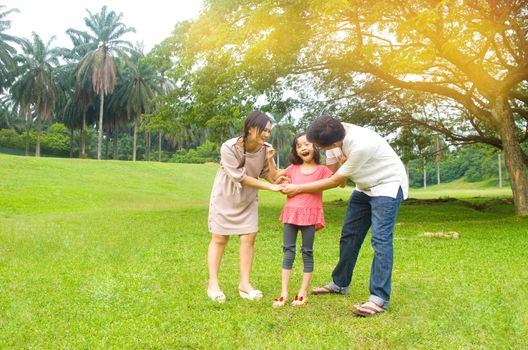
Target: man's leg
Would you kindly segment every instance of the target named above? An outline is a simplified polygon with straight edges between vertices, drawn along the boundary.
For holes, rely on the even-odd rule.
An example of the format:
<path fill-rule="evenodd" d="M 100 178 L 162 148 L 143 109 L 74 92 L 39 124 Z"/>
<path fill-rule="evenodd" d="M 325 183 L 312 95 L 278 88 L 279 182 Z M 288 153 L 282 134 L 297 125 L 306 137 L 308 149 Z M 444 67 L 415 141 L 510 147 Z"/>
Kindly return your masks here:
<path fill-rule="evenodd" d="M 370 226 L 371 222 L 371 208 L 369 203 L 370 197 L 359 191 L 354 191 L 350 198 L 342 230 L 340 242 L 340 259 L 333 271 L 332 276 L 333 281 L 330 286 L 339 288 L 338 293 L 348 294 L 348 287 L 351 281 L 354 268 L 358 257 L 359 251 Z"/>
<path fill-rule="evenodd" d="M 370 294 L 369 301 L 374 303 L 383 308 L 387 309 L 390 299 L 392 270 L 393 266 L 393 232 L 397 214 L 402 198 L 402 192 L 400 188 L 396 199 L 384 196 L 376 197 L 372 197 L 371 201 L 372 211 L 372 246 L 374 250 L 374 256 L 371 269 L 370 282 Z"/>

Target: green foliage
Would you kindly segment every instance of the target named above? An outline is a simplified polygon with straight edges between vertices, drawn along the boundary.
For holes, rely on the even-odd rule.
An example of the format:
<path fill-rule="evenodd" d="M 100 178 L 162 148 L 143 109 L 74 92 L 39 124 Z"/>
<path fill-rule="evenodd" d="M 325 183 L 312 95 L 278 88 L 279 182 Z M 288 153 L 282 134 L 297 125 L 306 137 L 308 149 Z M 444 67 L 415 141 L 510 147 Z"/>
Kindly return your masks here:
<path fill-rule="evenodd" d="M 54 123 L 41 135 L 41 146 L 42 152 L 48 155 L 61 156 L 67 156 L 70 149 L 70 137 L 67 128 L 62 123 Z M 25 151 L 26 133 L 24 132 L 19 133 L 12 129 L 0 129 L 0 146 L 7 148 Z M 30 150 L 33 152 L 36 142 L 36 136 L 35 131 L 31 130 L 29 133 L 30 139 Z"/>
<path fill-rule="evenodd" d="M 490 179 L 498 179 L 498 164 L 497 153 L 493 148 L 480 145 L 467 145 L 455 150 L 440 162 L 440 175 L 442 183 L 452 182 L 463 177 L 466 182 L 478 182 Z M 409 178 L 410 186 L 415 187 L 423 187 L 423 159 L 416 159 L 407 163 L 409 171 Z M 429 157 L 426 163 L 426 168 L 428 185 L 436 184 L 437 180 L 436 169 L 436 163 Z M 502 176 L 507 177 L 506 169 L 503 161 L 502 166 Z"/>
<path fill-rule="evenodd" d="M 220 150 L 217 144 L 210 141 L 206 141 L 205 143 L 195 149 L 180 149 L 176 152 L 175 152 L 170 161 L 177 163 L 196 163 L 201 164 L 209 162 L 220 162 Z"/>
<path fill-rule="evenodd" d="M 25 135 L 18 134 L 15 130 L 11 129 L 0 129 L 0 146 L 8 148 L 23 150 L 25 147 Z M 30 134 L 34 136 L 33 132 Z"/>

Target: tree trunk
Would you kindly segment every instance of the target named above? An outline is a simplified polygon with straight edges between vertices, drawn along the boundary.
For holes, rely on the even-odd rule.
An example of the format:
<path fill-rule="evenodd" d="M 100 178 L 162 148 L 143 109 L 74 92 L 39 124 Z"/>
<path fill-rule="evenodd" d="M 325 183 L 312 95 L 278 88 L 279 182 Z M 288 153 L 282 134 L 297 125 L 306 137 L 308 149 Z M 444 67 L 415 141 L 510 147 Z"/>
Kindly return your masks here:
<path fill-rule="evenodd" d="M 73 158 L 73 154 L 74 138 L 74 131 L 72 127 L 70 130 L 70 158 Z"/>
<path fill-rule="evenodd" d="M 85 148 L 86 140 L 86 107 L 83 111 L 81 132 L 80 135 L 80 146 L 79 157 L 82 158 L 86 158 L 86 152 Z"/>
<path fill-rule="evenodd" d="M 113 158 L 114 160 L 118 160 L 118 129 L 117 124 L 114 128 L 113 146 Z"/>
<path fill-rule="evenodd" d="M 495 102 L 492 114 L 497 122 L 497 129 L 502 142 L 505 163 L 509 176 L 517 215 L 522 216 L 528 216 L 528 179 L 526 170 L 519 141 L 517 138 L 513 117 L 506 98 L 499 96 Z"/>
<path fill-rule="evenodd" d="M 31 113 L 30 109 L 29 107 L 26 116 L 26 131 L 25 150 L 25 156 L 29 156 L 30 140 L 30 125 L 31 117 L 30 119 Z"/>
<path fill-rule="evenodd" d="M 110 153 L 109 144 L 111 135 L 111 131 L 110 126 L 108 126 L 106 134 L 105 145 L 105 159 L 108 160 L 109 158 L 109 151 Z"/>
<path fill-rule="evenodd" d="M 41 122 L 39 118 L 37 116 L 36 140 L 36 146 L 35 153 L 35 157 L 40 157 L 40 144 L 41 126 Z"/>
<path fill-rule="evenodd" d="M 136 155 L 137 137 L 137 115 L 134 119 L 133 130 L 133 149 L 132 160 L 135 161 L 136 161 Z"/>
<path fill-rule="evenodd" d="M 98 149 L 97 154 L 98 160 L 101 160 L 102 152 L 102 145 L 103 125 L 103 117 L 104 97 L 105 96 L 104 92 L 100 92 L 100 101 L 99 120 L 98 141 Z"/>
<path fill-rule="evenodd" d="M 423 188 L 426 189 L 427 187 L 427 173 L 426 164 L 426 160 L 424 157 L 423 162 Z"/>
<path fill-rule="evenodd" d="M 498 169 L 499 183 L 499 187 L 501 188 L 503 187 L 502 176 L 502 165 L 501 152 L 499 152 L 498 155 Z"/>
<path fill-rule="evenodd" d="M 440 172 L 440 163 L 441 159 L 440 150 L 439 138 L 438 135 L 436 139 L 435 156 L 436 168 L 437 180 L 437 184 L 439 184 L 441 183 Z"/>
<path fill-rule="evenodd" d="M 146 161 L 150 161 L 151 145 L 151 133 L 150 131 L 146 131 L 146 157 L 145 155 Z"/>
<path fill-rule="evenodd" d="M 161 156 L 162 140 L 162 133 L 160 130 L 158 140 L 158 162 L 161 162 Z"/>

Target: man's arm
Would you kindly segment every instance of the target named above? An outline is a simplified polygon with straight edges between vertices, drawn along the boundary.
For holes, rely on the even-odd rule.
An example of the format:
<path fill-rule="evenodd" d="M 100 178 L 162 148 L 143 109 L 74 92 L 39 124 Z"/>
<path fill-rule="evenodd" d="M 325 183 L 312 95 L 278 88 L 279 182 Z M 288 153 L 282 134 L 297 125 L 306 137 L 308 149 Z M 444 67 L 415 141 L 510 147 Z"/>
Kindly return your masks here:
<path fill-rule="evenodd" d="M 301 193 L 310 192 L 320 192 L 329 189 L 337 187 L 343 183 L 347 178 L 340 175 L 335 172 L 330 178 L 324 179 L 309 183 L 298 185 L 288 184 L 283 187 L 282 192 L 283 193 L 291 197 Z"/>

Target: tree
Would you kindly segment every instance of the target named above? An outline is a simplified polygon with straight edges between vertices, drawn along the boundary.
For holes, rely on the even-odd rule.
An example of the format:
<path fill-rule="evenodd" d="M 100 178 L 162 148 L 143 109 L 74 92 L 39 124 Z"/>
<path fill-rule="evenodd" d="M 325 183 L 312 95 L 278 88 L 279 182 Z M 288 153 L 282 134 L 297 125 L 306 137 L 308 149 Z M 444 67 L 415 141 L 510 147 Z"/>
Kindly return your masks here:
<path fill-rule="evenodd" d="M 133 63 L 126 71 L 125 77 L 122 85 L 115 95 L 116 101 L 123 106 L 129 116 L 133 117 L 133 154 L 132 161 L 136 160 L 137 129 L 139 124 L 142 113 L 150 113 L 151 101 L 157 91 L 159 91 L 159 77 L 156 73 L 153 68 L 147 61 L 143 61 L 144 56 L 141 52 L 137 52 L 132 55 L 131 60 Z"/>
<path fill-rule="evenodd" d="M 297 76 L 299 85 L 308 83 L 312 96 L 330 101 L 354 101 L 359 107 L 376 101 L 377 105 L 400 112 L 391 115 L 397 119 L 383 121 L 424 126 L 456 142 L 485 143 L 503 150 L 510 179 L 517 215 L 528 216 L 528 180 L 526 170 L 528 156 L 519 145 L 528 139 L 528 23 L 528 2 L 524 0 L 451 0 L 439 1 L 423 0 L 411 1 L 368 0 L 244 1 L 210 1 L 205 1 L 205 10 L 189 30 L 190 38 L 187 46 L 195 56 L 209 58 L 215 53 L 231 57 L 243 77 L 255 86 L 272 85 L 287 77 Z M 423 101 L 427 114 L 407 110 L 409 96 L 419 96 Z M 435 106 L 441 114 L 434 115 Z"/>
<path fill-rule="evenodd" d="M 99 160 L 101 159 L 102 145 L 103 119 L 104 103 L 105 95 L 113 92 L 116 81 L 116 66 L 114 62 L 113 54 L 126 60 L 127 54 L 131 49 L 131 43 L 120 39 L 125 34 L 131 32 L 136 32 L 134 28 L 125 26 L 121 21 L 122 13 L 118 15 L 113 11 L 107 11 L 107 7 L 103 6 L 100 12 L 93 14 L 87 10 L 89 16 L 84 18 L 85 24 L 92 33 L 88 34 L 90 38 L 90 45 L 97 42 L 97 49 L 89 51 L 80 62 L 76 73 L 77 79 L 80 84 L 85 84 L 88 78 L 91 77 L 93 91 L 99 96 L 100 104 L 99 108 L 98 137 L 98 148 L 97 155 Z M 71 35 L 82 35 L 83 32 L 73 29 L 68 29 L 67 33 Z"/>
<path fill-rule="evenodd" d="M 21 64 L 19 68 L 20 75 L 11 87 L 11 95 L 27 113 L 29 123 L 32 107 L 36 114 L 37 135 L 35 156 L 40 158 L 40 139 L 42 122 L 52 120 L 54 107 L 58 92 L 58 88 L 54 70 L 58 63 L 59 52 L 56 48 L 51 48 L 51 43 L 55 38 L 53 37 L 45 44 L 37 34 L 33 32 L 32 36 L 33 42 L 24 42 L 22 46 L 23 53 L 17 57 Z"/>
<path fill-rule="evenodd" d="M 79 149 L 79 158 L 86 158 L 86 146 L 87 122 L 93 123 L 92 113 L 95 106 L 97 97 L 92 87 L 92 83 L 91 74 L 87 74 L 79 79 L 77 76 L 78 65 L 81 60 L 92 52 L 97 49 L 98 45 L 88 33 L 79 31 L 66 31 L 72 43 L 73 49 L 61 48 L 61 54 L 67 63 L 61 66 L 62 77 L 61 82 L 64 91 L 66 91 L 67 100 L 64 107 L 64 112 L 68 118 L 66 124 L 72 128 L 80 128 Z M 89 73 L 88 69 L 85 73 Z M 90 115 L 90 120 L 87 119 Z"/>
<path fill-rule="evenodd" d="M 12 9 L 4 11 L 5 7 L 6 6 L 0 5 L 0 93 L 2 93 L 6 87 L 10 85 L 14 78 L 16 73 L 16 63 L 14 58 L 16 55 L 16 49 L 10 44 L 22 44 L 22 39 L 10 35 L 4 32 L 11 27 L 11 21 L 5 19 L 6 17 L 13 12 L 19 12 L 18 9 Z"/>

